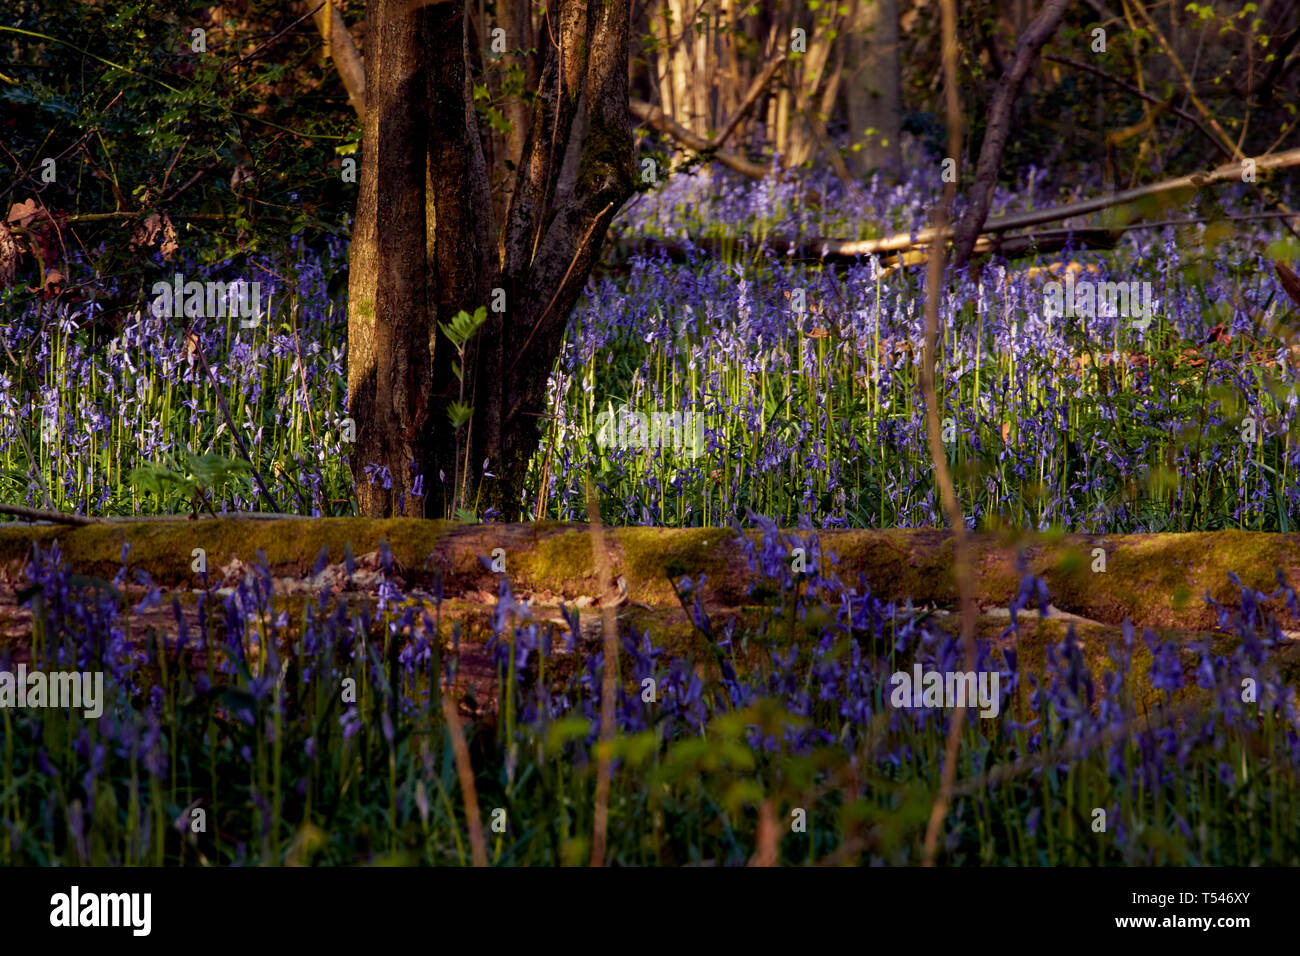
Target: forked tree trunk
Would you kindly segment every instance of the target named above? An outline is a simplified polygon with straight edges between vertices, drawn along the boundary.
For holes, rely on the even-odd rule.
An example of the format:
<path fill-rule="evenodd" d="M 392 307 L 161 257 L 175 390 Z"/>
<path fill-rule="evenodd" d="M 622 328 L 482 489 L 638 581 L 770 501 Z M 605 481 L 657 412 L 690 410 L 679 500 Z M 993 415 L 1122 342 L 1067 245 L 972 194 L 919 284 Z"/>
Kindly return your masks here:
<path fill-rule="evenodd" d="M 552 22 L 542 31 L 540 77 L 505 221 L 498 234 L 467 65 L 471 52 L 463 0 L 370 0 L 367 7 L 366 102 L 362 171 L 350 260 L 349 315 L 349 413 L 356 426 L 351 465 L 362 515 L 449 516 L 456 496 L 458 465 L 467 506 L 480 512 L 494 506 L 508 519 L 517 518 L 526 467 L 539 442 L 546 383 L 568 320 L 611 219 L 633 191 L 633 147 L 627 85 L 628 0 L 564 0 L 552 6 Z M 487 306 L 487 321 L 469 344 L 463 384 L 455 373 L 459 357 L 438 324 Z M 454 431 L 447 410 L 457 400 L 474 409 L 469 426 Z M 571 188 L 557 191 L 567 155 L 576 171 Z M 422 475 L 424 497 L 412 495 Z M 504 294 L 504 312 L 491 311 Z"/>

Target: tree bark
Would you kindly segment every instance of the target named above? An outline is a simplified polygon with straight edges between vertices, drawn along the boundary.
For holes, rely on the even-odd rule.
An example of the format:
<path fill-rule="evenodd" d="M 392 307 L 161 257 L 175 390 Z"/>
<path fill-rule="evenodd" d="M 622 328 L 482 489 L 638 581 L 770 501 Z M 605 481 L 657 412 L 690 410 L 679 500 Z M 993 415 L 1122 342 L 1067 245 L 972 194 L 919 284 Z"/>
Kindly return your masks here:
<path fill-rule="evenodd" d="M 628 0 L 561 0 L 542 31 L 539 86 L 500 234 L 493 217 L 491 190 L 470 81 L 468 21 L 462 0 L 434 0 L 413 6 L 400 0 L 370 0 L 367 13 L 366 105 L 362 172 L 350 265 L 349 312 L 349 412 L 357 428 L 352 466 L 361 513 L 370 516 L 449 516 L 464 490 L 462 506 L 516 517 L 528 462 L 541 439 L 537 422 L 568 315 L 581 291 L 610 221 L 633 191 L 633 146 L 627 87 Z M 498 305 L 504 295 L 504 311 L 492 311 L 466 349 L 463 381 L 458 377 L 459 355 L 440 327 L 460 312 Z M 455 430 L 447 414 L 454 401 L 474 409 L 468 425 Z M 558 189 L 567 158 L 573 185 Z"/>
<path fill-rule="evenodd" d="M 861 143 L 862 149 L 853 154 L 854 169 L 860 176 L 882 168 L 894 173 L 901 172 L 901 105 L 898 7 L 897 0 L 858 0 L 850 43 L 855 65 L 846 89 L 851 143 Z"/>

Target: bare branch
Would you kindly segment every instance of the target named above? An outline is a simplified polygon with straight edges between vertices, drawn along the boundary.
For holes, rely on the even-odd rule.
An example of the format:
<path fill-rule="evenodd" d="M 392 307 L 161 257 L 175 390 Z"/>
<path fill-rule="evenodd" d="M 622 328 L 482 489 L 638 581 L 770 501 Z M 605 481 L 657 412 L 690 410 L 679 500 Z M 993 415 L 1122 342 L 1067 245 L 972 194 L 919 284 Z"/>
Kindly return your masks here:
<path fill-rule="evenodd" d="M 922 387 L 925 398 L 928 444 L 942 506 L 954 537 L 954 568 L 961 601 L 961 633 L 968 671 L 974 671 L 976 662 L 975 634 L 976 620 L 974 560 L 962 510 L 952 480 L 942 439 L 935 376 L 939 308 L 943 291 L 945 246 L 942 238 L 956 192 L 956 181 L 946 182 L 942 198 L 936 207 L 934 237 L 928 264 L 925 305 L 926 337 L 921 372 Z M 939 792 L 931 811 L 923 844 L 923 866 L 933 866 L 937 852 L 939 832 L 946 816 L 954 785 L 965 707 L 957 707 L 951 716 Z M 949 149 L 952 156 L 959 156 L 961 149 L 960 107 L 957 84 L 956 0 L 941 0 L 943 66 Z"/>
<path fill-rule="evenodd" d="M 1058 63 L 1088 72 L 1116 85 L 1130 93 L 1154 105 L 1160 109 L 1166 109 L 1175 115 L 1189 122 L 1219 151 L 1230 161 L 1236 158 L 1231 150 L 1224 146 L 1195 116 L 1180 108 L 1149 94 L 1119 77 L 1114 76 L 1090 64 L 1051 54 L 1044 56 L 1045 60 Z"/>
<path fill-rule="evenodd" d="M 959 269 L 966 264 L 989 211 L 1003 152 L 1010 129 L 1012 109 L 1039 51 L 1060 24 L 1070 0 L 1048 0 L 1018 41 L 1010 69 L 999 81 L 989 108 L 988 122 L 977 165 L 975 179 L 969 193 L 970 203 L 957 227 L 954 245 L 954 261 Z"/>
<path fill-rule="evenodd" d="M 766 67 L 755 79 L 744 97 L 725 127 L 712 139 L 712 149 L 716 151 L 722 147 L 739 124 L 752 108 L 774 75 L 786 59 L 786 53 L 782 51 L 768 63 Z"/>
<path fill-rule="evenodd" d="M 659 108 L 639 100 L 632 100 L 629 104 L 630 112 L 641 122 L 660 132 L 670 136 L 686 147 L 700 153 L 710 153 L 717 162 L 747 177 L 761 180 L 767 176 L 769 170 L 760 164 L 754 163 L 736 154 L 714 149 L 714 144 L 677 123 Z"/>
<path fill-rule="evenodd" d="M 312 16 L 325 42 L 325 51 L 335 64 L 352 106 L 364 124 L 365 114 L 365 74 L 364 65 L 339 10 L 327 1 L 313 11 Z"/>

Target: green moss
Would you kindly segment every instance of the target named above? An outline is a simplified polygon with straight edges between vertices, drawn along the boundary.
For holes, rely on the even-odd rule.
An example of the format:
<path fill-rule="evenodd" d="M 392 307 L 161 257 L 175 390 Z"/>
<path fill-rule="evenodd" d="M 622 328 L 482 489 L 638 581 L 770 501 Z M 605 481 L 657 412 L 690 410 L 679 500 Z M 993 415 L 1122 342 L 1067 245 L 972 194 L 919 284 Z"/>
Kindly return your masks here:
<path fill-rule="evenodd" d="M 108 523 L 83 526 L 75 529 L 0 527 L 0 561 L 11 568 L 21 563 L 33 539 L 47 550 L 57 539 L 65 562 L 80 572 L 111 577 L 121 565 L 121 546 L 129 542 L 128 566 L 143 569 L 160 582 L 191 581 L 194 549 L 203 548 L 210 573 L 238 558 L 246 564 L 252 563 L 261 548 L 271 568 L 303 574 L 309 571 L 322 547 L 327 548 L 331 564 L 343 561 L 345 548 L 350 542 L 354 556 L 377 550 L 382 539 L 387 540 L 395 558 L 403 567 L 421 568 L 429 554 L 445 536 L 452 523 L 408 519 L 294 518 L 270 520 L 232 518 L 217 520 L 190 521 L 185 519 L 131 523 Z"/>
<path fill-rule="evenodd" d="M 585 588 L 585 583 L 593 581 L 596 574 L 591 534 L 569 529 L 562 533 L 542 536 L 530 551 L 519 555 L 516 562 L 522 574 L 521 578 L 534 587 L 562 591 L 568 595 Z"/>
<path fill-rule="evenodd" d="M 686 575 L 697 576 L 702 573 L 708 577 L 707 585 L 727 603 L 733 603 L 746 592 L 747 581 L 734 574 L 729 559 L 734 553 L 733 533 L 725 529 L 695 529 L 621 528 L 612 533 L 623 551 L 622 569 L 631 586 L 637 587 L 637 600 L 648 603 L 677 603 L 671 584 Z"/>
<path fill-rule="evenodd" d="M 898 597 L 909 596 L 918 602 L 956 603 L 958 594 L 953 564 L 954 542 L 942 532 L 892 529 L 885 531 L 857 531 L 838 534 L 833 538 L 824 538 L 825 546 L 838 555 L 841 568 L 856 569 L 847 576 L 842 569 L 839 577 L 849 587 L 856 587 L 856 571 L 861 571 L 873 593 L 879 596 Z"/>
<path fill-rule="evenodd" d="M 592 110 L 587 133 L 583 143 L 576 180 L 579 193 L 591 193 L 593 206 L 589 213 L 596 216 L 613 197 L 619 204 L 634 191 L 634 141 L 627 125 L 609 121 L 597 110 Z"/>
<path fill-rule="evenodd" d="M 1287 536 L 1233 530 L 1209 533 L 1116 536 L 1095 543 L 1106 548 L 1106 572 L 1093 573 L 1090 550 L 1085 562 L 1064 567 L 1059 551 L 1049 550 L 1034 564 L 1035 571 L 1046 578 L 1057 606 L 1093 618 L 1118 622 L 1126 616 L 1154 627 L 1206 627 L 1214 623 L 1214 616 L 1201 599 L 1207 590 L 1214 599 L 1226 604 L 1236 604 L 1240 593 L 1227 576 L 1232 570 L 1246 585 L 1265 591 L 1274 589 L 1276 568 L 1295 566 L 1294 541 Z"/>
<path fill-rule="evenodd" d="M 585 33 L 579 33 L 576 38 L 575 47 L 575 56 L 578 63 L 586 63 L 588 53 L 587 40 Z M 569 94 L 571 102 L 576 104 L 579 98 L 580 92 L 580 88 L 576 86 L 569 90 Z"/>
<path fill-rule="evenodd" d="M 699 633 L 681 609 L 673 609 L 674 613 L 669 614 L 632 606 L 619 616 L 620 624 L 628 626 L 638 634 L 648 632 L 655 646 L 664 648 L 669 655 L 689 656 L 696 653 L 700 639 Z"/>
<path fill-rule="evenodd" d="M 341 563 L 347 543 L 356 556 L 377 550 L 384 538 L 410 581 L 425 580 L 439 566 L 449 594 L 460 588 L 482 589 L 491 578 L 476 559 L 500 543 L 509 553 L 509 572 L 517 588 L 558 590 L 568 595 L 599 593 L 590 535 L 584 528 L 550 522 L 490 528 L 416 519 L 325 518 L 176 520 L 63 527 L 0 524 L 0 565 L 14 581 L 33 540 L 48 550 L 57 539 L 66 562 L 81 573 L 111 578 L 120 567 L 122 544 L 131 542 L 129 565 L 147 571 L 159 584 L 195 584 L 193 549 L 204 548 L 210 573 L 238 558 L 251 565 L 260 547 L 276 576 L 308 574 L 323 546 L 331 563 Z M 1202 601 L 1206 590 L 1223 605 L 1236 606 L 1240 594 L 1227 575 L 1234 570 L 1245 584 L 1269 593 L 1279 566 L 1294 576 L 1300 568 L 1300 537 L 1228 531 L 1211 533 L 1139 535 L 1098 538 L 1074 535 L 1053 544 L 1043 536 L 1027 535 L 1014 542 L 979 536 L 978 593 L 981 604 L 1005 607 L 1017 591 L 1021 574 L 1014 560 L 1017 548 L 1024 548 L 1030 572 L 1045 576 L 1056 607 L 1116 626 L 1127 616 L 1139 627 L 1213 628 L 1216 616 Z M 678 602 L 669 579 L 706 574 L 706 599 L 714 606 L 738 606 L 763 582 L 749 572 L 729 529 L 614 528 L 606 531 L 613 576 L 626 575 L 633 602 L 672 606 Z M 823 531 L 823 546 L 840 556 L 836 571 L 847 586 L 855 588 L 860 571 L 878 598 L 957 606 L 953 538 L 934 530 Z M 1107 549 L 1106 572 L 1092 572 L 1094 546 Z"/>

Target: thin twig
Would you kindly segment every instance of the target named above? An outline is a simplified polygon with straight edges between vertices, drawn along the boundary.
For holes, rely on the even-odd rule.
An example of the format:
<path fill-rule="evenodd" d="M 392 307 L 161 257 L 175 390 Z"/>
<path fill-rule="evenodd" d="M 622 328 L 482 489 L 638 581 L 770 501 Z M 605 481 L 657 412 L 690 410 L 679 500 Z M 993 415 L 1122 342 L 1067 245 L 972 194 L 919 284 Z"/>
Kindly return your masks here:
<path fill-rule="evenodd" d="M 1194 115 L 1168 102 L 1149 94 L 1123 79 L 1115 76 L 1091 64 L 1048 53 L 1043 58 L 1048 61 L 1055 62 L 1085 71 L 1114 84 L 1134 95 L 1189 122 L 1218 150 L 1230 161 L 1235 159 L 1231 150 L 1226 148 Z"/>
<path fill-rule="evenodd" d="M 187 135 L 178 149 L 176 153 L 166 169 L 163 180 L 159 188 L 159 193 L 165 193 L 169 179 L 174 168 L 189 141 L 191 137 Z"/>
<path fill-rule="evenodd" d="M 614 588 L 598 501 L 593 483 L 588 475 L 586 488 L 589 527 L 596 570 L 605 597 L 601 607 L 604 644 L 604 655 L 602 675 L 601 722 L 597 754 L 597 786 L 595 799 L 591 867 L 602 867 L 605 861 L 608 823 L 608 807 L 611 783 L 613 741 L 615 736 L 615 705 L 616 683 L 619 672 L 617 629 L 612 598 Z"/>
<path fill-rule="evenodd" d="M 575 251 L 573 258 L 562 280 L 544 311 L 532 328 L 528 336 L 510 368 L 511 373 L 526 351 L 535 334 L 549 316 L 555 304 L 568 281 L 586 245 L 595 229 L 605 214 L 613 207 L 613 203 L 609 203 L 595 218 Z"/>
<path fill-rule="evenodd" d="M 315 15 L 325 4 L 324 0 L 316 7 L 296 19 L 272 36 L 265 42 L 251 52 L 239 58 L 231 65 L 238 66 L 255 57 L 276 42 L 279 38 L 305 20 Z"/>
<path fill-rule="evenodd" d="M 929 257 L 925 305 L 926 338 L 921 375 L 925 400 L 929 450 L 942 503 L 954 536 L 954 562 L 961 603 L 961 631 L 968 671 L 974 671 L 976 663 L 975 635 L 976 623 L 974 573 L 964 516 L 954 488 L 941 435 L 935 374 L 939 311 L 943 287 L 945 256 L 944 235 L 956 189 L 955 176 L 944 185 L 943 196 L 935 211 L 934 241 Z M 949 726 L 939 793 L 932 808 L 924 840 L 923 866 L 933 866 L 937 852 L 939 836 L 951 799 L 966 708 L 960 705 L 954 710 Z M 943 67 L 950 156 L 961 158 L 961 118 L 957 84 L 957 52 L 955 0 L 942 0 Z"/>
<path fill-rule="evenodd" d="M 483 831 L 473 770 L 457 709 L 449 687 L 442 695 L 442 708 L 451 740 L 465 807 L 474 867 L 484 867 L 488 865 Z"/>

